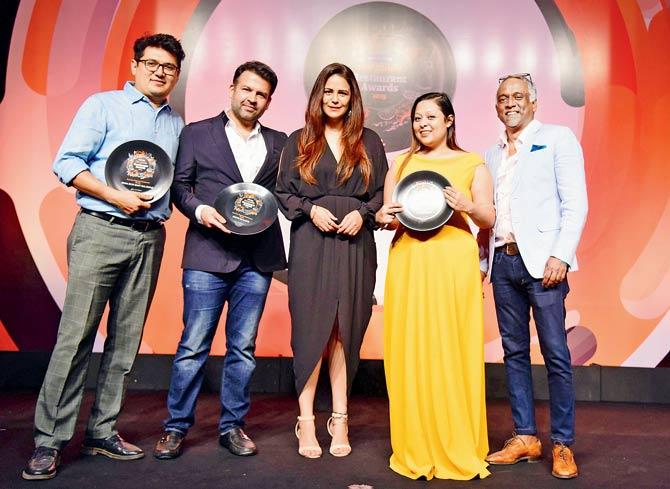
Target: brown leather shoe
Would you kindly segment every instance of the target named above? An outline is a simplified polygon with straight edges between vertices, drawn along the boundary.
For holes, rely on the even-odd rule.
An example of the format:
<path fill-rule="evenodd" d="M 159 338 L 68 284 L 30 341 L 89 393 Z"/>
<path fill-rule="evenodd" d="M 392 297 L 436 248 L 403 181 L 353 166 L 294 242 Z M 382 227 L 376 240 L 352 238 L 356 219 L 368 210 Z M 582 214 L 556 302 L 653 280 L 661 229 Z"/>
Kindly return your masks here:
<path fill-rule="evenodd" d="M 144 453 L 142 449 L 122 439 L 120 435 L 116 434 L 104 439 L 99 439 L 86 437 L 82 444 L 82 449 L 81 453 L 85 455 L 94 455 L 101 454 L 116 460 L 136 460 L 144 457 Z"/>
<path fill-rule="evenodd" d="M 229 450 L 233 454 L 239 456 L 252 456 L 257 454 L 258 452 L 257 448 L 255 444 L 241 428 L 237 427 L 219 436 L 219 444 Z"/>
<path fill-rule="evenodd" d="M 57 473 L 57 469 L 60 463 L 60 451 L 49 447 L 39 446 L 34 452 L 26 467 L 22 473 L 22 478 L 26 480 L 45 480 L 54 478 Z"/>
<path fill-rule="evenodd" d="M 552 476 L 562 479 L 570 479 L 578 476 L 578 470 L 572 450 L 567 446 L 560 443 L 555 443 L 552 451 L 553 459 Z"/>
<path fill-rule="evenodd" d="M 489 455 L 485 460 L 492 465 L 509 465 L 517 463 L 524 460 L 530 463 L 537 462 L 541 459 L 541 442 L 536 436 L 530 435 L 518 435 L 514 432 L 512 437 L 506 441 L 502 449 Z"/>
<path fill-rule="evenodd" d="M 161 460 L 167 460 L 176 458 L 181 454 L 182 444 L 185 436 L 182 433 L 174 431 L 165 431 L 155 446 L 153 453 L 154 457 Z"/>

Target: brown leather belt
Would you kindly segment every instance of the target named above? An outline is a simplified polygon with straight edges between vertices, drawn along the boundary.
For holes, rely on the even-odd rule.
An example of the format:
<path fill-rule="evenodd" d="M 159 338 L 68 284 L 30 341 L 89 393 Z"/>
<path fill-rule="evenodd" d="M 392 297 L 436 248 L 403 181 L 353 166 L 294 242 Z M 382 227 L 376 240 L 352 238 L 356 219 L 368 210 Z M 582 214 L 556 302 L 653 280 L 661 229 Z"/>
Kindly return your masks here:
<path fill-rule="evenodd" d="M 513 242 L 511 242 L 495 248 L 495 252 L 501 252 L 509 256 L 519 255 L 519 249 L 517 243 Z"/>
<path fill-rule="evenodd" d="M 137 220 L 120 218 L 103 212 L 100 212 L 82 208 L 81 212 L 106 221 L 110 223 L 119 225 L 143 232 L 160 228 L 163 224 L 161 222 L 152 220 Z"/>

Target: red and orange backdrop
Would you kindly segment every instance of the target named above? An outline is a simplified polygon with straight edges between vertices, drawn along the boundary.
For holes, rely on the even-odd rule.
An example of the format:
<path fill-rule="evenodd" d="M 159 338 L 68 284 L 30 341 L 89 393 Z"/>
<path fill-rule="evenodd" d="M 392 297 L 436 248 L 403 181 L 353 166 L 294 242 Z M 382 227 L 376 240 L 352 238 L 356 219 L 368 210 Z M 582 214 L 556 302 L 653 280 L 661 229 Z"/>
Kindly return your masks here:
<path fill-rule="evenodd" d="M 53 347 L 66 284 L 66 237 L 77 209 L 72 191 L 62 186 L 50 171 L 51 162 L 79 104 L 93 92 L 120 88 L 128 77 L 133 40 L 146 32 L 169 32 L 182 39 L 188 56 L 171 102 L 189 122 L 215 115 L 228 106 L 227 91 L 235 66 L 251 58 L 270 64 L 279 75 L 279 87 L 262 122 L 288 133 L 302 125 L 307 93 L 320 67 L 335 60 L 348 64 L 355 70 L 365 98 L 367 124 L 383 137 L 390 159 L 409 145 L 409 107 L 416 96 L 429 90 L 447 91 L 454 100 L 460 145 L 481 153 L 494 142 L 501 129 L 494 112 L 494 96 L 499 75 L 529 71 L 538 85 L 538 120 L 570 126 L 583 144 L 590 204 L 589 217 L 578 252 L 581 270 L 572 275 L 566 326 L 574 363 L 653 367 L 670 363 L 670 213 L 667 139 L 670 126 L 670 7 L 666 0 L 509 0 L 362 2 L 347 0 L 260 1 L 251 6 L 239 0 L 27 0 L 19 2 L 11 29 L 0 93 L 0 351 L 48 351 Z M 157 293 L 143 337 L 141 353 L 174 353 L 181 330 L 180 264 L 186 220 L 176 212 L 167 224 L 168 240 Z M 273 282 L 260 330 L 257 352 L 259 356 L 291 356 L 286 284 L 278 279 Z M 390 233 L 377 233 L 380 260 L 374 312 L 361 354 L 365 358 L 381 358 L 384 277 Z M 486 289 L 486 361 L 501 361 L 502 353 L 490 292 Z M 219 330 L 212 353 L 224 354 L 224 337 Z M 95 346 L 99 350 L 106 333 L 102 326 Z M 542 361 L 534 344 L 534 361 Z M 288 223 L 282 222 L 287 240 Z"/>

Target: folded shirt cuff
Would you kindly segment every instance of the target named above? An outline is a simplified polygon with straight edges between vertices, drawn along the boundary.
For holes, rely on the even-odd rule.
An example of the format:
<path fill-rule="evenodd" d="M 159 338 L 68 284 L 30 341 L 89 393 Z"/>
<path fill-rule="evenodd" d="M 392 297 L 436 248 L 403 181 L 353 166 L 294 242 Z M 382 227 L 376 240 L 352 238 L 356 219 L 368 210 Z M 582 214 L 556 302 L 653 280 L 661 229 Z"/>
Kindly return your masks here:
<path fill-rule="evenodd" d="M 195 210 L 195 217 L 198 224 L 203 224 L 201 217 L 202 212 L 205 207 L 205 204 L 201 204 L 197 206 Z"/>

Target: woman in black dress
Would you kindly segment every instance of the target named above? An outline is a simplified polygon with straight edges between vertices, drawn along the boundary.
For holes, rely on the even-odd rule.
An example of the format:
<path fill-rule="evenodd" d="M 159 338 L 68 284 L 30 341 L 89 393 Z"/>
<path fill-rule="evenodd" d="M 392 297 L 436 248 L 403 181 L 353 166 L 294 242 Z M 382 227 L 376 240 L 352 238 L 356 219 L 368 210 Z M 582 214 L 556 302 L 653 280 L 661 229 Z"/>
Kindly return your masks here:
<path fill-rule="evenodd" d="M 382 205 L 384 179 L 388 166 L 383 145 L 377 134 L 363 126 L 364 115 L 360 91 L 353 72 L 345 65 L 334 63 L 325 67 L 318 76 L 311 92 L 305 115 L 306 126 L 290 135 L 282 155 L 276 192 L 283 214 L 292 221 L 288 284 L 296 390 L 299 394 L 300 415 L 296 427 L 300 454 L 308 458 L 318 458 L 322 452 L 315 435 L 313 408 L 316 386 L 323 356 L 328 358 L 334 412 L 326 425 L 332 439 L 329 451 L 333 456 L 347 456 L 351 450 L 347 434 L 347 395 L 359 362 L 359 350 L 371 315 L 376 267 L 376 252 L 373 231 L 375 213 Z"/>

